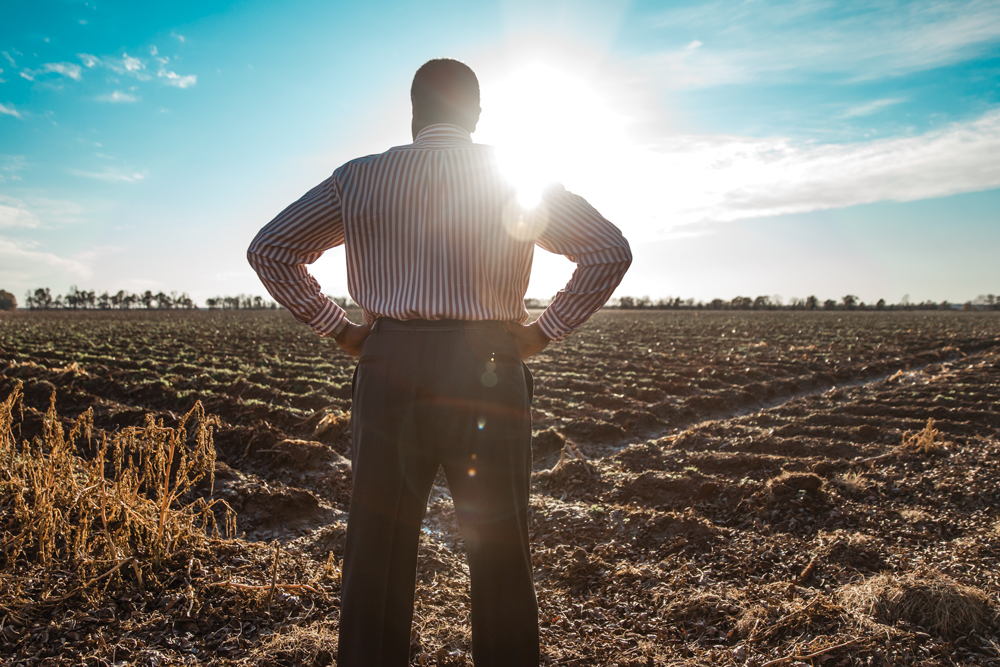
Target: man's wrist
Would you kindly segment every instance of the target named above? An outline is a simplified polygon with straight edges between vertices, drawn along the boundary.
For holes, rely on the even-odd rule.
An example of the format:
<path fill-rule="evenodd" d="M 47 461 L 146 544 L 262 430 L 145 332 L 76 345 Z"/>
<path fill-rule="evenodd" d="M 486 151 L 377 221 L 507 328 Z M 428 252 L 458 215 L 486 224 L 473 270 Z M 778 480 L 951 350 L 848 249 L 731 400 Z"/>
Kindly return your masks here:
<path fill-rule="evenodd" d="M 350 323 L 348 319 L 345 317 L 335 326 L 332 332 L 332 336 L 335 340 L 339 342 L 344 334 L 349 328 Z"/>

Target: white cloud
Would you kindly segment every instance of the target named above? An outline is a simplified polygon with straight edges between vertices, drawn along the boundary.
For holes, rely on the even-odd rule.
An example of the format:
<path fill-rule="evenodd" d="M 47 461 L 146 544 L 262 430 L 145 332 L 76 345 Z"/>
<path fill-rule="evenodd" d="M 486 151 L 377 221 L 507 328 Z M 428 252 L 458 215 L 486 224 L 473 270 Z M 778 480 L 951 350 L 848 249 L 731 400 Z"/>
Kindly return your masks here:
<path fill-rule="evenodd" d="M 682 135 L 668 137 L 654 146 L 624 143 L 620 138 L 594 132 L 586 144 L 591 153 L 562 166 L 562 172 L 556 174 L 570 190 L 583 194 L 608 218 L 619 223 L 637 238 L 658 238 L 681 226 L 832 209 L 883 201 L 906 202 L 999 188 L 1000 176 L 1000 109 L 978 118 L 919 135 L 847 144 L 819 144 L 776 137 L 757 138 L 725 135 Z"/>
<path fill-rule="evenodd" d="M 900 98 L 888 98 L 871 101 L 872 102 L 852 107 L 843 113 L 841 117 L 846 118 L 858 117 L 871 115 L 880 111 L 890 106 L 903 102 L 904 100 Z"/>
<path fill-rule="evenodd" d="M 93 270 L 87 262 L 76 258 L 65 258 L 39 248 L 38 242 L 18 240 L 0 237 L 0 279 L 13 290 L 19 286 L 23 289 L 29 289 L 33 282 L 44 284 L 50 284 L 54 274 L 59 275 L 59 280 L 87 280 L 93 275 Z"/>
<path fill-rule="evenodd" d="M 30 197 L 23 199 L 0 194 L 0 207 L 2 211 L 0 215 L 0 226 L 9 228 L 18 227 L 26 228 L 49 227 L 80 222 L 82 211 L 81 205 L 71 201 L 50 199 L 43 197 Z M 20 165 L 15 164 L 14 170 L 21 169 Z M 19 158 L 23 156 L 5 156 Z"/>
<path fill-rule="evenodd" d="M 145 173 L 135 172 L 125 172 L 115 169 L 109 168 L 102 171 L 90 171 L 74 169 L 69 169 L 68 172 L 76 176 L 111 182 L 137 182 L 145 179 Z"/>
<path fill-rule="evenodd" d="M 38 218 L 29 210 L 19 207 L 0 204 L 0 228 L 36 228 L 40 226 Z"/>
<path fill-rule="evenodd" d="M 175 32 L 171 32 L 171 36 L 175 37 L 177 39 L 182 43 L 186 42 L 186 38 L 182 35 Z"/>
<path fill-rule="evenodd" d="M 59 63 L 48 63 L 44 64 L 38 69 L 25 69 L 19 74 L 24 78 L 30 81 L 34 81 L 37 76 L 48 73 L 56 73 L 77 81 L 81 80 L 81 74 L 82 70 L 79 65 L 72 63 L 61 62 Z"/>
<path fill-rule="evenodd" d="M 0 155 L 0 183 L 6 182 L 8 178 L 11 180 L 21 180 L 21 177 L 16 173 L 23 169 L 27 163 L 24 155 Z"/>
<path fill-rule="evenodd" d="M 158 72 L 158 76 L 165 78 L 167 84 L 184 89 L 188 88 L 196 84 L 197 80 L 197 75 L 179 75 L 174 72 L 162 69 Z"/>
<path fill-rule="evenodd" d="M 1000 4 L 990 0 L 957 0 L 949 3 L 936 0 L 916 0 L 902 4 L 885 0 L 845 0 L 835 3 L 828 0 L 759 0 L 752 2 L 721 0 L 712 3 L 662 12 L 655 21 L 665 33 L 688 36 L 695 32 L 705 44 L 696 50 L 686 46 L 645 59 L 655 74 L 668 77 L 673 86 L 690 87 L 749 82 L 766 78 L 793 78 L 818 72 L 836 74 L 853 80 L 874 79 L 952 64 L 982 54 L 1000 39 Z"/>
<path fill-rule="evenodd" d="M 128 93 L 116 90 L 111 93 L 97 97 L 98 101 L 114 103 L 132 103 L 137 102 L 139 98 L 133 94 Z"/>
<path fill-rule="evenodd" d="M 22 118 L 21 114 L 11 105 L 0 104 L 0 114 L 12 116 L 16 118 Z"/>
<path fill-rule="evenodd" d="M 124 52 L 122 58 L 110 57 L 100 57 L 85 53 L 78 54 L 85 67 L 90 68 L 101 66 L 109 69 L 120 75 L 131 76 L 143 81 L 151 79 L 145 63 L 141 58 L 130 56 Z M 156 75 L 163 80 L 165 84 L 184 89 L 194 86 L 197 82 L 197 75 L 180 75 L 165 68 L 166 64 L 170 61 L 169 57 L 159 56 L 156 47 L 151 47 L 151 53 L 155 60 L 161 63 Z"/>
<path fill-rule="evenodd" d="M 13 57 L 6 51 L 2 51 L 2 56 L 9 62 L 12 67 L 16 67 L 17 66 L 15 61 Z"/>
<path fill-rule="evenodd" d="M 101 57 L 86 53 L 76 54 L 86 68 L 104 67 L 120 75 L 131 76 L 143 81 L 148 80 L 152 77 L 147 73 L 145 63 L 141 58 L 130 56 L 124 51 L 122 57 L 107 56 Z"/>

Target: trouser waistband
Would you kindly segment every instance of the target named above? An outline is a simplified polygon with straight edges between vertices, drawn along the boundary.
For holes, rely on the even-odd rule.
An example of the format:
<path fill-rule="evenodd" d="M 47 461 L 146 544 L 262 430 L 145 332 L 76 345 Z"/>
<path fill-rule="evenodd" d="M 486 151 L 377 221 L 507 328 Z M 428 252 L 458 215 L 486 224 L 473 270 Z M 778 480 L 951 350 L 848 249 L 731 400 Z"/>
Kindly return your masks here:
<path fill-rule="evenodd" d="M 430 320 L 421 319 L 399 320 L 391 318 L 381 317 L 376 320 L 372 327 L 372 332 L 399 331 L 424 332 L 431 331 L 458 331 L 471 329 L 507 331 L 503 322 L 494 320 L 456 320 L 452 319 Z"/>

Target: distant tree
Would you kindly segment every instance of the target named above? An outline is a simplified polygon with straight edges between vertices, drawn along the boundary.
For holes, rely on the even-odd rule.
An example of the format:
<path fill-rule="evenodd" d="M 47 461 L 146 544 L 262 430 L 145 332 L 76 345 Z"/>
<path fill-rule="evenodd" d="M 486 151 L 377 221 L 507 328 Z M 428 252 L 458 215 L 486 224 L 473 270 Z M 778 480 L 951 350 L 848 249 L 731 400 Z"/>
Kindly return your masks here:
<path fill-rule="evenodd" d="M 111 308 L 111 296 L 105 291 L 98 296 L 96 300 L 97 306 L 99 309 L 104 310 Z"/>
<path fill-rule="evenodd" d="M 150 290 L 146 290 L 139 298 L 145 309 L 151 309 L 154 301 L 156 297 Z"/>
<path fill-rule="evenodd" d="M 844 308 L 848 310 L 852 310 L 856 308 L 858 301 L 858 297 L 855 295 L 849 294 L 842 297 L 842 301 Z"/>
<path fill-rule="evenodd" d="M 771 308 L 771 302 L 769 297 L 763 295 L 755 298 L 753 302 L 752 308 L 755 310 L 765 310 Z"/>
<path fill-rule="evenodd" d="M 221 305 L 222 297 L 210 297 L 206 299 L 206 304 L 210 310 L 218 309 Z"/>
<path fill-rule="evenodd" d="M 64 302 L 66 306 L 75 310 L 79 308 L 85 302 L 76 285 L 71 285 L 68 291 L 64 298 Z"/>
<path fill-rule="evenodd" d="M 18 305 L 16 298 L 13 294 L 5 290 L 0 289 L 0 311 L 12 311 L 17 309 Z"/>
<path fill-rule="evenodd" d="M 49 288 L 39 288 L 35 290 L 35 304 L 38 309 L 51 309 L 54 305 L 54 300 L 50 292 Z"/>
<path fill-rule="evenodd" d="M 815 295 L 811 295 L 805 299 L 805 307 L 809 310 L 813 310 L 819 307 L 819 300 Z"/>
<path fill-rule="evenodd" d="M 727 304 L 723 300 L 719 298 L 714 298 L 708 305 L 709 308 L 715 310 L 721 310 L 725 308 Z"/>
<path fill-rule="evenodd" d="M 741 309 L 743 310 L 750 309 L 754 301 L 749 297 L 741 296 L 737 296 L 731 300 L 730 304 L 733 309 Z"/>
<path fill-rule="evenodd" d="M 823 305 L 824 310 L 834 310 L 837 306 L 837 302 L 831 299 L 827 299 Z"/>
<path fill-rule="evenodd" d="M 624 296 L 619 299 L 619 308 L 624 309 L 631 309 L 635 308 L 636 298 L 629 296 Z"/>
<path fill-rule="evenodd" d="M 886 305 L 886 303 L 884 299 L 880 298 L 876 304 L 875 307 L 876 310 L 881 310 L 885 309 Z"/>
<path fill-rule="evenodd" d="M 152 297 L 156 302 L 158 309 L 171 309 L 173 306 L 173 299 L 161 291 Z"/>
<path fill-rule="evenodd" d="M 529 297 L 524 299 L 525 308 L 532 309 L 538 309 L 545 308 L 551 300 L 547 299 Z M 346 304 L 349 300 L 345 298 L 345 302 Z"/>

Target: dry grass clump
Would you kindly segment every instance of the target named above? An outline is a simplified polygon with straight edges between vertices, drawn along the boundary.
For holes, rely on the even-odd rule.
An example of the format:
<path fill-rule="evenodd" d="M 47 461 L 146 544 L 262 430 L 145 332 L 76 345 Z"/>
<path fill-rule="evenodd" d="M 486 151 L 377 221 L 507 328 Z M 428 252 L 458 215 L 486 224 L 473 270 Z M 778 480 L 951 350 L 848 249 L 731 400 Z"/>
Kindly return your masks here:
<path fill-rule="evenodd" d="M 981 590 L 959 583 L 936 571 L 929 571 L 922 573 L 912 573 L 902 576 L 887 574 L 877 575 L 858 585 L 846 588 L 841 597 L 842 605 L 854 613 L 873 617 L 884 623 L 893 624 L 902 620 L 925 629 L 929 632 L 942 637 L 953 639 L 960 635 L 983 629 L 992 623 L 993 613 L 989 596 Z"/>
<path fill-rule="evenodd" d="M 828 595 L 819 594 L 808 600 L 800 597 L 787 598 L 787 584 L 773 585 L 770 595 L 764 595 L 761 602 L 746 607 L 740 615 L 734 627 L 735 634 L 749 642 L 757 642 L 806 631 L 833 634 L 843 610 L 841 606 Z"/>
<path fill-rule="evenodd" d="M 863 473 L 859 471 L 852 471 L 840 474 L 832 479 L 832 484 L 842 492 L 851 495 L 860 495 L 865 493 L 873 486 L 873 482 Z"/>
<path fill-rule="evenodd" d="M 287 632 L 280 632 L 267 638 L 252 652 L 252 657 L 257 664 L 285 664 L 322 666 L 334 664 L 334 658 L 338 643 L 336 625 L 328 621 L 318 621 L 307 626 L 291 626 Z"/>
<path fill-rule="evenodd" d="M 941 453 L 946 447 L 949 444 L 940 439 L 941 434 L 938 430 L 934 428 L 934 420 L 929 418 L 923 430 L 918 432 L 904 435 L 903 440 L 899 447 L 902 452 L 910 453 L 933 454 Z"/>
<path fill-rule="evenodd" d="M 217 532 L 213 503 L 199 497 L 191 499 L 185 494 L 214 469 L 215 451 L 212 441 L 214 419 L 206 416 L 200 402 L 172 428 L 148 415 L 144 427 L 129 427 L 94 445 L 92 409 L 79 416 L 67 434 L 57 414 L 54 394 L 43 420 L 43 434 L 26 442 L 15 437 L 16 415 L 23 415 L 21 383 L 0 406 L 0 529 L 4 538 L 0 546 L 0 570 L 3 574 L 5 604 L 35 607 L 53 605 L 78 595 L 92 596 L 117 579 L 128 577 L 140 588 L 155 581 L 162 562 L 184 547 L 204 544 L 209 533 Z M 234 518 L 227 505 L 227 525 Z"/>

